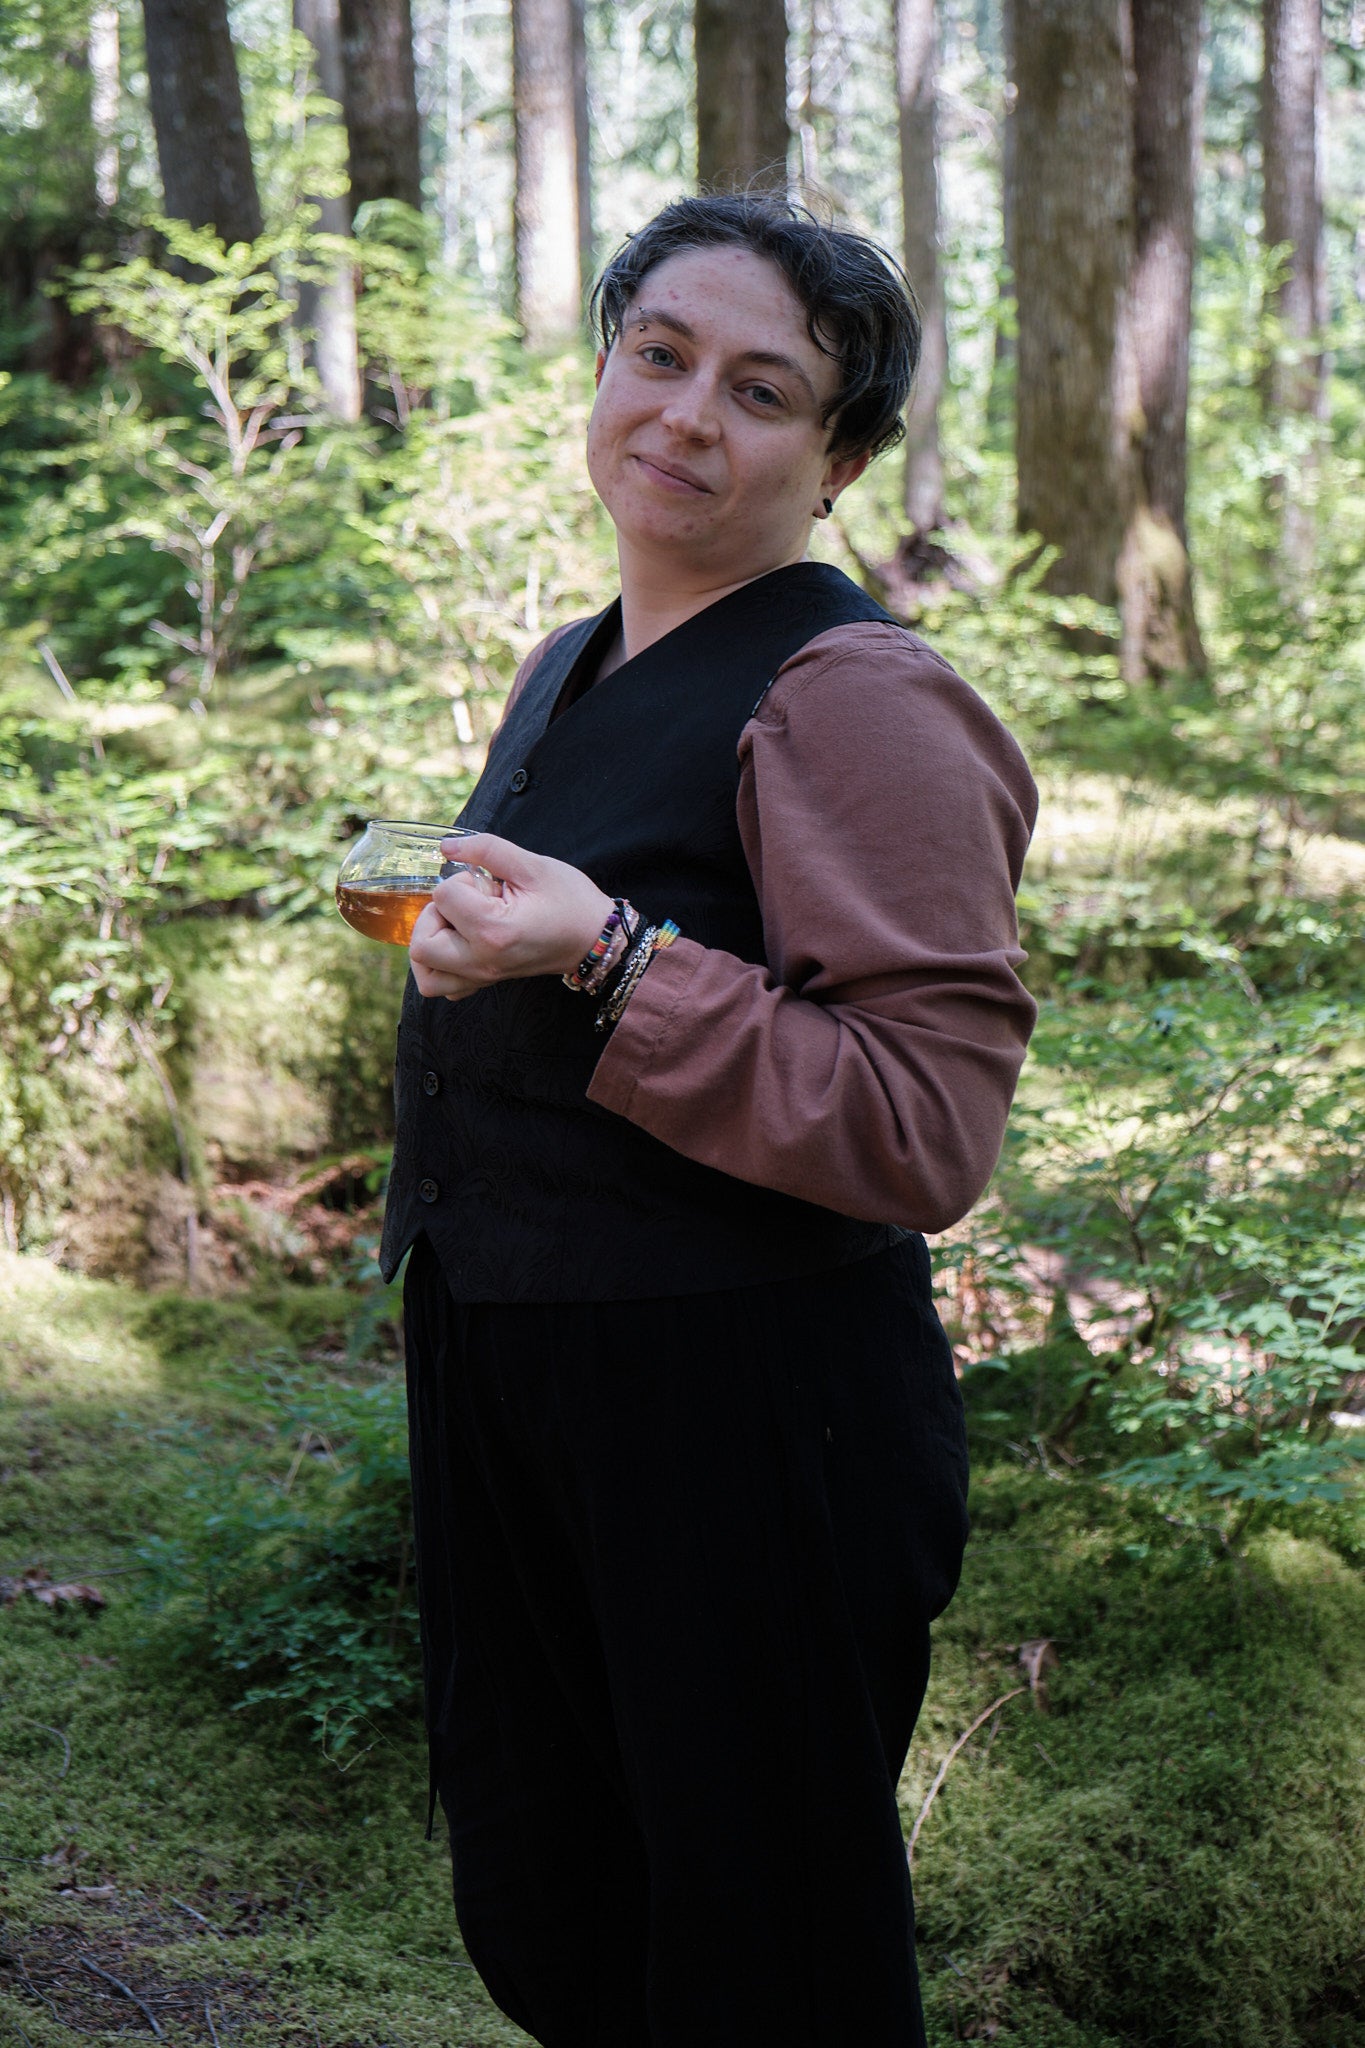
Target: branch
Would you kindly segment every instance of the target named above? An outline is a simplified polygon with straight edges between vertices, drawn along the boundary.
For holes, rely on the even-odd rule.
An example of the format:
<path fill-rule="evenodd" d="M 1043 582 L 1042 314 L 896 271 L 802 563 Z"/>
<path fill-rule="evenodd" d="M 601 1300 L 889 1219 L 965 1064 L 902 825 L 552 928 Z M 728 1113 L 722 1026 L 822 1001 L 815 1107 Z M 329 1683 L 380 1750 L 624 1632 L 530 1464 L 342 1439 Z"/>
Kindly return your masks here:
<path fill-rule="evenodd" d="M 83 1955 L 77 1959 L 88 1971 L 104 1980 L 139 2008 L 150 2025 L 155 2036 L 164 2040 L 164 2033 L 150 2007 L 125 1983 Z"/>
<path fill-rule="evenodd" d="M 923 1825 L 946 1777 L 949 1767 L 970 1739 L 1004 1704 L 1030 1689 L 1027 1685 L 1013 1689 L 993 1702 L 977 1717 L 951 1747 L 937 1773 L 914 1824 L 907 1846 L 907 1862 L 912 1863 L 916 1844 Z"/>

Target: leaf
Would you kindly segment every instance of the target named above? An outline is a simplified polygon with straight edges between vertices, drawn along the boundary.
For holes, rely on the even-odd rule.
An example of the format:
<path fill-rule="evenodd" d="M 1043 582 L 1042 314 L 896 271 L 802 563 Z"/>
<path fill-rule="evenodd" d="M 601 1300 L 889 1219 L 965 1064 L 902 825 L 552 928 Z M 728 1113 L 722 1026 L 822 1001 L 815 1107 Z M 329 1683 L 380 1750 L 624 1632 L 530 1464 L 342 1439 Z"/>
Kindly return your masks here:
<path fill-rule="evenodd" d="M 66 1606 L 79 1607 L 91 1612 L 97 1611 L 107 1606 L 106 1596 L 97 1588 L 82 1582 L 64 1582 L 59 1584 L 30 1585 L 27 1590 L 44 1605 L 53 1609 Z"/>
<path fill-rule="evenodd" d="M 1019 1646 L 1018 1661 L 1027 1676 L 1029 1688 L 1036 1708 L 1044 1712 L 1049 1710 L 1049 1697 L 1045 1672 L 1060 1665 L 1053 1639 L 1039 1638 L 1026 1640 Z"/>

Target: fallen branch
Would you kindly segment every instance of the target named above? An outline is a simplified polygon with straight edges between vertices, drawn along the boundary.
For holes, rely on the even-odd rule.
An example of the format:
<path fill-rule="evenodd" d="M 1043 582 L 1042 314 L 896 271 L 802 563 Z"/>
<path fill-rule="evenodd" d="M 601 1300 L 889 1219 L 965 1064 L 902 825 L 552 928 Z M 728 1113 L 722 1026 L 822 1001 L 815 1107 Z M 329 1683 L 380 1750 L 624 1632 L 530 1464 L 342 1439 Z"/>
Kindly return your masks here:
<path fill-rule="evenodd" d="M 970 1725 L 954 1743 L 943 1760 L 927 1794 L 911 1832 L 907 1846 L 907 1862 L 912 1863 L 917 1840 L 933 1803 L 945 1780 L 949 1767 L 973 1735 L 1006 1703 L 1031 1689 L 1026 1685 L 1013 1689 L 992 1702 Z"/>
<path fill-rule="evenodd" d="M 171 1904 L 198 1922 L 206 1929 L 212 1932 L 217 1931 L 209 1920 L 201 1912 L 177 1898 L 172 1897 Z"/>
<path fill-rule="evenodd" d="M 140 2009 L 157 2038 L 165 2038 L 163 2031 L 150 2007 L 126 1984 L 82 1954 L 78 1959 L 83 1967 L 109 1984 Z"/>
<path fill-rule="evenodd" d="M 23 1955 L 16 1951 L 13 1957 L 25 1987 L 31 1995 L 50 2010 L 57 2021 L 61 2024 L 61 2016 L 55 2003 L 42 1992 L 34 1983 L 27 1969 Z"/>

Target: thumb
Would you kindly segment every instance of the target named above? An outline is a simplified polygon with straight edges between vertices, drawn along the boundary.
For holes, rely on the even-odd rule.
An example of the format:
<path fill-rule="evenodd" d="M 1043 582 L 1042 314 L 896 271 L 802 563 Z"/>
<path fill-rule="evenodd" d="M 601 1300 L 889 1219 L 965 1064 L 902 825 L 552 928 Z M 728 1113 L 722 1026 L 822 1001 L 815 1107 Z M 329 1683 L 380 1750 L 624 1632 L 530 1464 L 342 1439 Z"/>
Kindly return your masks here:
<path fill-rule="evenodd" d="M 497 879 L 515 887 L 532 887 L 542 858 L 492 833 L 459 834 L 441 841 L 441 852 L 450 860 L 485 868 Z"/>

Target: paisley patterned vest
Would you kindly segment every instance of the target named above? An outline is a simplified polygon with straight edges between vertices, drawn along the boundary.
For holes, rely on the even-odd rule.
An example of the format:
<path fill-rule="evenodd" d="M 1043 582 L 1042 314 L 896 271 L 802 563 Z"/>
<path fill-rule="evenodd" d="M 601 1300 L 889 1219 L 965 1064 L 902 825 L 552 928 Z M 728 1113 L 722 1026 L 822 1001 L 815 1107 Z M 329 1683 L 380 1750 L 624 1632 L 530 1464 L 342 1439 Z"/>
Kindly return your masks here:
<path fill-rule="evenodd" d="M 395 1079 L 396 1139 L 380 1262 L 389 1279 L 419 1231 L 428 1233 L 456 1299 L 491 1302 L 632 1299 L 746 1285 L 852 1262 L 904 1237 L 904 1231 L 858 1221 L 696 1163 L 585 1097 L 604 1040 L 594 1027 L 596 1004 L 550 977 L 508 981 L 456 1002 L 422 998 L 410 976 L 400 1019 Z M 686 936 L 755 964 L 765 960 L 761 914 L 737 827 L 738 738 L 779 668 L 808 641 L 835 626 L 887 617 L 853 582 L 831 567 L 805 563 L 778 570 L 727 595 L 554 712 L 579 663 L 592 674 L 615 635 L 619 606 L 570 628 L 542 658 L 495 738 L 484 773 L 459 821 L 583 868 L 608 895 L 625 895 L 653 922 L 673 915 Z"/>

